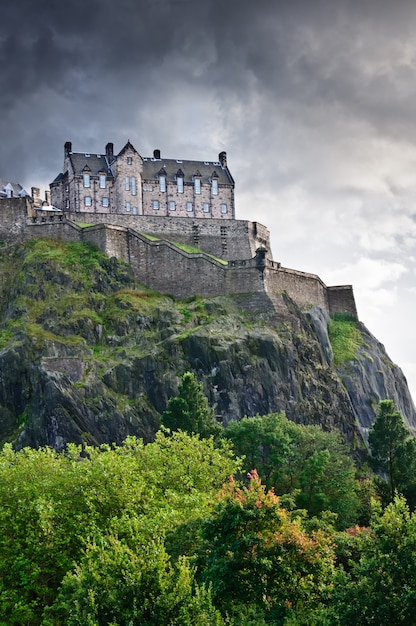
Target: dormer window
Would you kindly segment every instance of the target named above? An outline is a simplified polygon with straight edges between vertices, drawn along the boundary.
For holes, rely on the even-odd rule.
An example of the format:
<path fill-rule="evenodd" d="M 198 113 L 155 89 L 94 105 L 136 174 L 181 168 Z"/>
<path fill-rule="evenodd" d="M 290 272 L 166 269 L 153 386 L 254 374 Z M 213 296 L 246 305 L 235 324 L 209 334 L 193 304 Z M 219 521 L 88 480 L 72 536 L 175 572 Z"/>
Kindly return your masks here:
<path fill-rule="evenodd" d="M 214 195 L 218 195 L 218 180 L 215 178 L 213 178 L 211 182 L 212 186 L 212 194 Z"/>
<path fill-rule="evenodd" d="M 183 193 L 184 187 L 183 185 L 184 181 L 183 177 L 178 176 L 177 179 L 177 192 L 179 193 Z"/>
<path fill-rule="evenodd" d="M 166 190 L 166 178 L 164 175 L 160 175 L 159 178 L 159 188 L 160 192 L 164 193 Z"/>
<path fill-rule="evenodd" d="M 195 190 L 195 194 L 200 194 L 201 192 L 201 179 L 199 178 L 195 178 L 194 181 Z"/>
<path fill-rule="evenodd" d="M 89 188 L 90 186 L 90 175 L 89 173 L 85 173 L 84 175 L 83 173 L 83 180 L 84 188 Z"/>
<path fill-rule="evenodd" d="M 100 173 L 99 180 L 99 186 L 101 189 L 105 189 L 106 187 L 106 176 L 101 174 Z"/>

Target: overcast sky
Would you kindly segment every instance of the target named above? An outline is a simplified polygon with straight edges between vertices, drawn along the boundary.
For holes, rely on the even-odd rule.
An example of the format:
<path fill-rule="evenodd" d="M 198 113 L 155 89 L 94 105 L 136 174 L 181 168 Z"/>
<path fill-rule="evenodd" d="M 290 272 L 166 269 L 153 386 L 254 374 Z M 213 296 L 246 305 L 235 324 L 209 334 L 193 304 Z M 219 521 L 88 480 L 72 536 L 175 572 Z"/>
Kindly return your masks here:
<path fill-rule="evenodd" d="M 416 399 L 416 325 L 413 317 L 416 288 L 416 3 L 411 0 L 149 0 L 16 0 L 2 4 L 0 16 L 0 177 L 44 189 L 62 169 L 64 141 L 72 141 L 74 151 L 103 152 L 107 141 L 113 141 L 118 152 L 129 138 L 141 155 L 149 156 L 156 147 L 168 158 L 216 160 L 220 151 L 227 150 L 229 168 L 236 181 L 236 209 L 238 218 L 259 221 L 270 228 L 274 258 L 285 266 L 318 274 L 327 285 L 353 284 L 360 318 L 385 346 L 391 358 L 402 368 Z"/>

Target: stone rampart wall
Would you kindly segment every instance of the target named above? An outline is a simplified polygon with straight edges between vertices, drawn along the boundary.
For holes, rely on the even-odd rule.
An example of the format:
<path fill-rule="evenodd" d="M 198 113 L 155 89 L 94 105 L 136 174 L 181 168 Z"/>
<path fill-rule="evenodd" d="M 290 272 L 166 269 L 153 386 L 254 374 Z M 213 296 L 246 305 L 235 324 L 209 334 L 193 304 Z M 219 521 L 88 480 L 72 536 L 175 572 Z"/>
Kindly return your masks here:
<path fill-rule="evenodd" d="M 344 285 L 340 286 L 335 286 L 327 287 L 329 314 L 332 315 L 336 313 L 349 313 L 356 318 L 358 317 L 352 285 Z"/>
<path fill-rule="evenodd" d="M 268 229 L 259 223 L 242 220 L 209 219 L 199 219 L 182 217 L 136 216 L 131 215 L 84 213 L 81 215 L 67 214 L 67 218 L 75 222 L 79 221 L 92 224 L 99 224 L 103 223 L 130 228 L 137 231 L 202 249 L 208 253 L 225 260 L 236 259 L 248 259 L 254 257 L 256 248 L 263 244 L 270 251 L 270 235 Z"/>
<path fill-rule="evenodd" d="M 284 291 L 300 306 L 304 308 L 310 307 L 314 305 L 318 305 L 329 311 L 327 293 L 327 288 L 317 275 L 302 272 L 281 267 L 275 263 L 271 264 L 269 263 L 265 271 L 266 290 L 270 292 L 280 293 Z"/>
<path fill-rule="evenodd" d="M 263 263 L 255 256 L 257 248 L 262 245 L 269 249 L 269 230 L 259 223 L 237 220 L 199 220 L 183 218 L 154 218 L 135 216 L 83 214 L 84 220 L 94 225 L 87 227 L 81 227 L 59 214 L 41 213 L 35 215 L 27 198 L 12 198 L 0 201 L 0 239 L 10 243 L 18 243 L 29 239 L 48 238 L 66 241 L 89 241 L 105 253 L 131 265 L 137 278 L 142 284 L 161 292 L 183 297 L 199 294 L 207 297 L 232 293 L 267 292 L 271 294 L 285 292 L 300 306 L 304 308 L 319 304 L 331 314 L 338 312 L 348 312 L 357 317 L 352 286 L 326 287 L 318 276 L 285 268 L 263 255 Z M 208 253 L 189 254 L 161 237 L 203 249 Z M 209 254 L 228 260 L 227 266 L 210 257 Z M 155 242 L 147 237 L 142 232 L 161 238 Z"/>

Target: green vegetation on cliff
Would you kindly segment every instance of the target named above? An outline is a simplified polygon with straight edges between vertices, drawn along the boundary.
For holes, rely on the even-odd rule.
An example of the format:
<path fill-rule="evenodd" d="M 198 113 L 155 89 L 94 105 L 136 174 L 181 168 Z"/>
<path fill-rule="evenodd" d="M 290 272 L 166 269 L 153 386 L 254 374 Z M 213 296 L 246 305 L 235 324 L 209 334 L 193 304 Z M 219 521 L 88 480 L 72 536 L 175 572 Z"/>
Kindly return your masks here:
<path fill-rule="evenodd" d="M 357 359 L 357 353 L 359 349 L 363 344 L 363 341 L 361 333 L 357 326 L 357 321 L 348 314 L 336 314 L 331 317 L 328 327 L 328 332 L 334 356 L 334 362 L 337 367 L 348 361 Z"/>

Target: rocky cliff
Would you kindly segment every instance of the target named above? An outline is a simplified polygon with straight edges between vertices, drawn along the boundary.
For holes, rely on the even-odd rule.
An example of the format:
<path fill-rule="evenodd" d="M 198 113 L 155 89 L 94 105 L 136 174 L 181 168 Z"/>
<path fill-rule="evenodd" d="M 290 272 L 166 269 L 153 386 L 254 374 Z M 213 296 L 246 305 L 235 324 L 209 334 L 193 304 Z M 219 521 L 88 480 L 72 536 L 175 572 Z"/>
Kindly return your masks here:
<path fill-rule="evenodd" d="M 13 441 L 16 447 L 50 445 L 60 450 L 70 441 L 87 443 L 120 442 L 131 433 L 150 441 L 159 425 L 159 417 L 171 395 L 176 393 L 178 378 L 184 371 L 191 370 L 203 381 L 205 391 L 219 418 L 224 424 L 233 419 L 283 410 L 293 421 L 339 428 L 348 442 L 360 448 L 374 417 L 379 399 L 392 398 L 411 428 L 416 428 L 416 413 L 402 373 L 388 358 L 383 348 L 362 325 L 355 325 L 360 338 L 353 357 L 335 367 L 326 314 L 317 307 L 308 312 L 301 311 L 285 294 L 245 294 L 207 299 L 196 297 L 185 301 L 152 292 L 137 284 L 129 267 L 106 257 L 93 248 L 81 243 L 66 244 L 52 241 L 39 241 L 0 250 L 1 321 L 0 332 L 0 441 Z"/>

